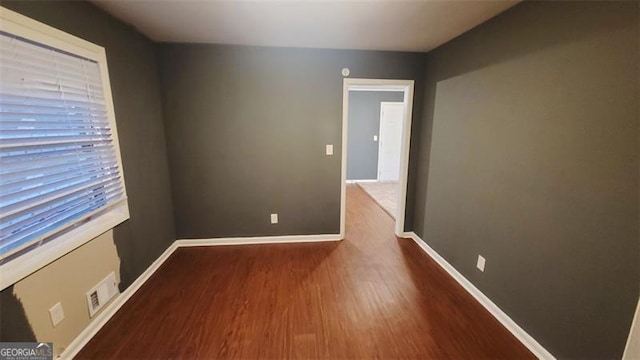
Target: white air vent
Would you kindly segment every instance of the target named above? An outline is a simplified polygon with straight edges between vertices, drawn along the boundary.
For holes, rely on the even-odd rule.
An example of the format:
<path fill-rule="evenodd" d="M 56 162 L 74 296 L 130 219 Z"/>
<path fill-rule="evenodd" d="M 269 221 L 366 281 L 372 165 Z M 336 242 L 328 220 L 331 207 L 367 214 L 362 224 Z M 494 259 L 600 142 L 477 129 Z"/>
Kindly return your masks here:
<path fill-rule="evenodd" d="M 92 317 L 112 298 L 119 292 L 117 285 L 116 277 L 114 272 L 111 272 L 107 277 L 100 282 L 86 294 L 90 317 Z"/>

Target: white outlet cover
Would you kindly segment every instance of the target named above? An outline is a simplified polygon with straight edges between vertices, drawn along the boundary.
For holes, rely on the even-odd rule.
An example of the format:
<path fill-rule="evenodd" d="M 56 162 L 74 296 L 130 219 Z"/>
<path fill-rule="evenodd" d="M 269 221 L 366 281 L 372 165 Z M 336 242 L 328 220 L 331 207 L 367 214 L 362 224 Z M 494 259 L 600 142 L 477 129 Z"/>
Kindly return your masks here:
<path fill-rule="evenodd" d="M 481 271 L 484 272 L 486 261 L 486 260 L 482 255 L 478 255 L 477 266 L 476 264 L 477 268 Z"/>
<path fill-rule="evenodd" d="M 333 145 L 331 144 L 327 144 L 326 147 L 326 155 L 333 155 Z"/>
<path fill-rule="evenodd" d="M 64 320 L 65 317 L 62 306 L 60 302 L 59 302 L 49 309 L 49 313 L 51 320 L 52 324 L 54 327 Z"/>
<path fill-rule="evenodd" d="M 278 214 L 271 214 L 271 224 L 277 224 L 278 222 Z"/>
<path fill-rule="evenodd" d="M 376 135 L 373 136 L 373 141 L 378 141 L 378 136 Z"/>

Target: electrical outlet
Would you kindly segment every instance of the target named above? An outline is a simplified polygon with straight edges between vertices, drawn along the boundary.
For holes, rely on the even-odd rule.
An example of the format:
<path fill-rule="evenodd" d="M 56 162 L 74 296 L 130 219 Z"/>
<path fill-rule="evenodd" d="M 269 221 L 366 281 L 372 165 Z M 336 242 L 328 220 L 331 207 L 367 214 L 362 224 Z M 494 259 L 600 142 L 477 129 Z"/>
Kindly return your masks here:
<path fill-rule="evenodd" d="M 52 324 L 55 328 L 61 321 L 63 321 L 65 317 L 62 306 L 60 302 L 59 302 L 49 309 L 49 313 Z"/>
<path fill-rule="evenodd" d="M 334 151 L 333 150 L 333 145 L 331 144 L 327 144 L 326 147 L 326 155 L 333 155 Z"/>
<path fill-rule="evenodd" d="M 278 214 L 276 213 L 272 214 L 271 215 L 271 224 L 277 224 L 278 222 Z"/>
<path fill-rule="evenodd" d="M 486 261 L 486 260 L 482 255 L 478 255 L 477 263 L 477 267 L 480 271 L 484 272 Z"/>
<path fill-rule="evenodd" d="M 374 135 L 373 137 L 373 141 L 376 142 L 378 141 L 378 135 Z"/>

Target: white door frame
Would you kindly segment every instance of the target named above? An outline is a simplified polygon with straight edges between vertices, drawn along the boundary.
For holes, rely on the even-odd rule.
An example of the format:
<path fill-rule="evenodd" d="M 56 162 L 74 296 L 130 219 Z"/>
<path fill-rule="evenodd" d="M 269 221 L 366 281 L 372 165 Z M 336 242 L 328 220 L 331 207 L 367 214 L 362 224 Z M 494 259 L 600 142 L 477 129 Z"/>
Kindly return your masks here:
<path fill-rule="evenodd" d="M 401 91 L 405 94 L 404 99 L 405 109 L 403 123 L 403 130 L 401 148 L 400 170 L 398 188 L 397 211 L 395 225 L 395 235 L 402 238 L 405 234 L 404 228 L 408 170 L 412 115 L 414 88 L 414 80 L 367 79 L 343 78 L 343 103 L 342 126 L 342 145 L 341 196 L 340 225 L 340 238 L 344 239 L 346 232 L 346 181 L 347 159 L 347 138 L 349 106 L 349 90 L 397 91 Z"/>
<path fill-rule="evenodd" d="M 637 355 L 637 351 L 640 347 L 640 341 L 637 336 L 640 335 L 640 297 L 639 299 L 636 308 L 635 314 L 633 319 L 626 344 L 622 359 L 625 360 L 632 360 L 632 356 Z M 633 347 L 636 350 L 632 350 Z M 634 355 L 632 352 L 636 352 Z"/>

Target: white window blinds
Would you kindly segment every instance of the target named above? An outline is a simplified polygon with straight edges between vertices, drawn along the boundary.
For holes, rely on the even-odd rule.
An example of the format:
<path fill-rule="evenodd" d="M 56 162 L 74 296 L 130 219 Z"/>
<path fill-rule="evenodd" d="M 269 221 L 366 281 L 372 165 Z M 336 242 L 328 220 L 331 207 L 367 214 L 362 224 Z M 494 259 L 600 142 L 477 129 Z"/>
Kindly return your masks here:
<path fill-rule="evenodd" d="M 0 32 L 0 262 L 4 262 L 24 253 L 93 218 L 125 200 L 124 187 L 106 105 L 100 67 L 100 63 L 4 32 Z"/>

